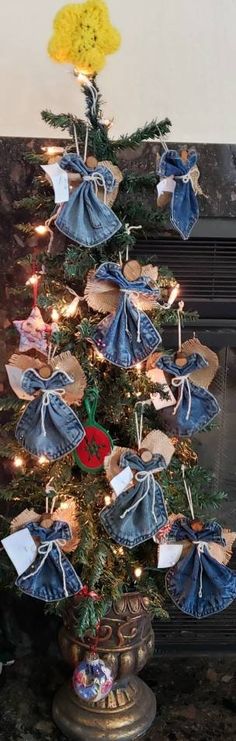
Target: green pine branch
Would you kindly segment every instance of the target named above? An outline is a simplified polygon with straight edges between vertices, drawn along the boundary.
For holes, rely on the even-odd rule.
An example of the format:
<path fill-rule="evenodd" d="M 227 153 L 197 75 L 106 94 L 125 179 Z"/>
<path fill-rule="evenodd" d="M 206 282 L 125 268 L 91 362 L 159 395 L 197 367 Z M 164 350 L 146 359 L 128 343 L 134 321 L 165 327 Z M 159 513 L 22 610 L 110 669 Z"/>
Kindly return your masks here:
<path fill-rule="evenodd" d="M 113 142 L 113 146 L 114 150 L 122 150 L 130 148 L 134 149 L 140 145 L 144 141 L 149 139 L 154 140 L 166 135 L 170 132 L 171 124 L 170 120 L 166 118 L 158 123 L 155 119 L 149 123 L 146 123 L 143 127 L 139 127 L 136 131 L 129 135 L 127 134 L 122 136 L 117 140 Z"/>

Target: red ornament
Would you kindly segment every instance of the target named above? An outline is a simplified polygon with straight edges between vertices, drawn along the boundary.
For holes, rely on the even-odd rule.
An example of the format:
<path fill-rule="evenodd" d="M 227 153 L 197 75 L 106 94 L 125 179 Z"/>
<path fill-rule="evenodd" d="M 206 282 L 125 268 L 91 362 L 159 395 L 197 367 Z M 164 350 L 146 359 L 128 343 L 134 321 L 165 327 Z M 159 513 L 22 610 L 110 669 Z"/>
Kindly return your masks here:
<path fill-rule="evenodd" d="M 112 441 L 110 435 L 102 426 L 95 422 L 95 413 L 97 404 L 98 394 L 97 390 L 93 388 L 85 399 L 85 405 L 88 415 L 87 423 L 84 424 L 85 436 L 74 452 L 74 457 L 76 462 L 80 467 L 83 470 L 90 473 L 96 473 L 102 470 L 105 457 L 111 453 L 112 447 Z"/>

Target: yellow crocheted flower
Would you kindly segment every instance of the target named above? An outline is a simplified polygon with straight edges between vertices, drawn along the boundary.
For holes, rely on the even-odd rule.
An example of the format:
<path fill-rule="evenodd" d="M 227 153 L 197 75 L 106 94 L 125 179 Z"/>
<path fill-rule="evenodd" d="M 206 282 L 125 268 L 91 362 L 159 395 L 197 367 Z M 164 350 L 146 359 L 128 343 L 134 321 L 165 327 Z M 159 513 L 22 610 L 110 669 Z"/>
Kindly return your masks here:
<path fill-rule="evenodd" d="M 48 49 L 49 56 L 54 60 L 61 63 L 71 63 L 81 72 L 88 75 L 93 75 L 98 72 L 104 67 L 107 55 L 115 52 L 120 47 L 120 35 L 117 29 L 112 26 L 110 21 L 108 9 L 103 0 L 88 0 L 83 3 L 66 5 L 56 14 L 53 25 L 54 29 L 53 35 L 49 42 Z"/>

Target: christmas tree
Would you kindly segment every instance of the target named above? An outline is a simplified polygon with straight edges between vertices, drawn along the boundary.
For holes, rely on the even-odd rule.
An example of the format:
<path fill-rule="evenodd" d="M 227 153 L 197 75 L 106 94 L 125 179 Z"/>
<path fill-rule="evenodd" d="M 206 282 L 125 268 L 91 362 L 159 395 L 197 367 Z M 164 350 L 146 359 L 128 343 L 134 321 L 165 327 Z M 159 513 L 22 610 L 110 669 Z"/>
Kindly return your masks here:
<path fill-rule="evenodd" d="M 195 518 L 219 505 L 223 495 L 212 490 L 211 475 L 200 467 L 190 435 L 177 435 L 172 408 L 167 421 L 162 409 L 150 404 L 150 394 L 158 393 L 165 406 L 169 393 L 150 371 L 155 370 L 158 357 L 152 352 L 165 353 L 158 336 L 166 322 L 177 324 L 180 333 L 184 307 L 177 305 L 182 293 L 172 273 L 158 264 L 158 254 L 147 267 L 138 246 L 140 236 L 147 238 L 163 230 L 166 217 L 154 202 L 150 208 L 150 194 L 154 194 L 157 173 L 138 174 L 120 170 L 120 153 L 150 139 L 163 142 L 171 127 L 170 120 L 153 121 L 118 139 L 112 138 L 112 121 L 104 119 L 97 74 L 105 60 L 100 56 L 81 55 L 73 48 L 65 54 L 59 34 L 50 42 L 49 52 L 53 58 L 74 63 L 76 82 L 84 95 L 85 111 L 83 118 L 44 110 L 41 117 L 56 131 L 63 132 L 66 137 L 27 156 L 35 174 L 23 199 L 14 204 L 14 236 L 7 255 L 2 256 L 3 275 L 7 285 L 8 313 L 16 325 L 6 330 L 10 361 L 7 367 L 10 384 L 1 398 L 1 451 L 8 477 L 1 489 L 1 538 L 8 536 L 11 522 L 15 531 L 32 524 L 31 534 L 38 534 L 37 527 L 56 528 L 52 538 L 64 591 L 57 599 L 53 590 L 49 608 L 62 614 L 71 594 L 75 593 L 75 626 L 77 635 L 82 636 L 89 630 L 93 632 L 113 601 L 125 591 L 139 590 L 149 597 L 151 612 L 160 617 L 166 614 L 163 577 L 157 569 L 157 546 L 153 539 L 153 526 L 148 537 L 142 532 L 127 545 L 121 543 L 122 537 L 112 535 L 136 505 L 127 506 L 113 530 L 109 513 L 119 497 L 139 486 L 144 487 L 141 498 L 153 513 L 157 531 L 167 524 L 167 513 L 189 515 L 189 501 L 185 494 L 190 488 Z M 157 465 L 153 474 L 139 475 L 157 453 L 155 445 L 160 443 L 160 431 L 167 429 L 173 452 L 169 466 Z M 1 588 L 11 587 L 15 580 L 15 571 L 6 553 L 2 551 L 0 569 Z M 131 478 L 116 500 L 110 481 L 122 473 L 119 459 L 128 452 L 122 467 Z M 158 431 L 153 453 L 141 442 L 154 431 Z M 116 323 L 116 334 L 108 339 L 106 317 L 111 314 Z M 163 516 L 159 522 L 153 499 L 155 492 L 162 498 Z M 113 29 L 106 51 L 115 51 L 120 40 Z M 61 558 L 61 551 L 72 567 L 68 585 L 65 580 L 66 567 Z M 57 523 L 68 521 L 72 533 L 66 549 L 67 534 Z M 41 564 L 50 554 L 50 548 L 41 548 Z M 42 437 L 49 440 L 43 454 L 41 450 Z M 28 593 L 35 597 L 33 575 Z M 55 386 L 47 387 L 47 381 L 55 375 Z M 23 573 L 16 580 L 23 591 Z M 66 21 L 62 11 L 56 27 Z M 183 390 L 175 388 L 180 403 Z M 29 327 L 24 321 L 32 311 L 33 306 Z M 141 470 L 137 465 L 137 455 L 141 461 Z"/>

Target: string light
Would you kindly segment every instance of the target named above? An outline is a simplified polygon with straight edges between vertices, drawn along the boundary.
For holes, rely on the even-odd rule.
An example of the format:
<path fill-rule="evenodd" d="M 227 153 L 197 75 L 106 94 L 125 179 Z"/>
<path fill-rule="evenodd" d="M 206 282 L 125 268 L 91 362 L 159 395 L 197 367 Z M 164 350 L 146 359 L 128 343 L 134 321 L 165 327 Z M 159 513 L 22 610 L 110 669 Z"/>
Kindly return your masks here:
<path fill-rule="evenodd" d="M 111 503 L 111 496 L 108 494 L 104 496 L 104 500 L 105 506 L 109 506 Z"/>
<path fill-rule="evenodd" d="M 134 569 L 134 574 L 136 579 L 139 579 L 142 575 L 143 570 L 141 570 L 143 569 L 139 566 Z"/>
<path fill-rule="evenodd" d="M 135 369 L 138 375 L 142 374 L 141 373 L 142 365 L 143 364 L 139 362 L 139 364 L 138 362 L 135 366 Z"/>
<path fill-rule="evenodd" d="M 39 465 L 45 465 L 43 464 L 48 463 L 48 460 L 46 456 L 42 455 L 38 458 L 38 461 Z"/>
<path fill-rule="evenodd" d="M 72 302 L 62 309 L 62 314 L 67 318 L 69 318 L 77 315 L 78 309 L 79 298 L 75 298 Z"/>
<path fill-rule="evenodd" d="M 35 273 L 27 280 L 25 285 L 36 285 L 40 279 L 40 275 L 39 275 Z"/>
<path fill-rule="evenodd" d="M 168 308 L 170 308 L 176 299 L 178 295 L 180 286 L 178 283 L 172 290 L 169 297 L 167 304 Z"/>
<path fill-rule="evenodd" d="M 45 235 L 48 231 L 48 227 L 42 224 L 39 225 L 34 228 L 34 229 L 37 234 L 41 236 Z"/>
<path fill-rule="evenodd" d="M 60 315 L 59 314 L 58 310 L 55 308 L 53 308 L 51 313 L 51 317 L 52 321 L 53 321 L 57 322 L 58 320 Z"/>
<path fill-rule="evenodd" d="M 143 394 L 141 393 L 143 392 L 140 391 L 136 392 L 135 396 L 138 397 L 139 397 Z"/>
<path fill-rule="evenodd" d="M 22 457 L 18 456 L 15 456 L 13 462 L 15 467 L 18 468 L 22 467 L 24 462 Z"/>
<path fill-rule="evenodd" d="M 63 154 L 64 152 L 64 148 L 59 146 L 49 146 L 47 147 L 41 147 L 41 150 L 46 153 L 50 156 L 54 156 L 56 155 Z"/>
<path fill-rule="evenodd" d="M 104 359 L 103 354 L 96 350 L 96 359 L 100 361 L 103 361 Z"/>

